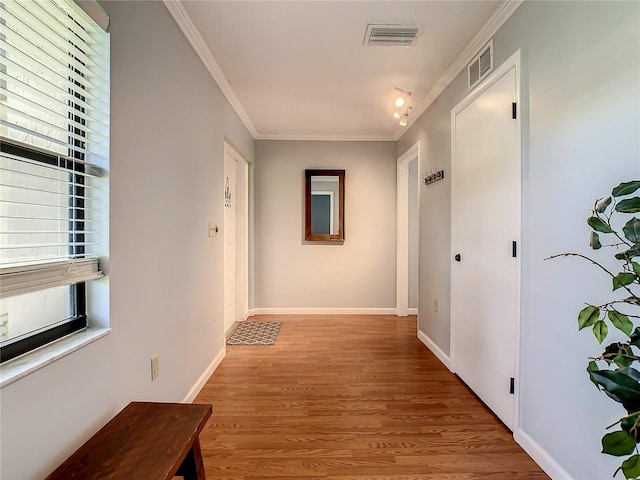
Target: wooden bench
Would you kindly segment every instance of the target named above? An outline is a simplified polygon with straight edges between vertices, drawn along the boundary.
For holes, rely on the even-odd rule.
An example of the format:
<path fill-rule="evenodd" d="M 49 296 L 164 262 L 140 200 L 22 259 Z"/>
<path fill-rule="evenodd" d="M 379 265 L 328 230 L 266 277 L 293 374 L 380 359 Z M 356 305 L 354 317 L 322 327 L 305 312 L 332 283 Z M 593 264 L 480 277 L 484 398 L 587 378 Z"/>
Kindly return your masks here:
<path fill-rule="evenodd" d="M 132 402 L 92 437 L 52 473 L 45 480 L 97 479 L 156 480 L 171 479 L 175 476 L 181 476 L 186 480 L 205 480 L 204 466 L 198 436 L 212 413 L 212 406 L 202 404 L 153 403 Z"/>

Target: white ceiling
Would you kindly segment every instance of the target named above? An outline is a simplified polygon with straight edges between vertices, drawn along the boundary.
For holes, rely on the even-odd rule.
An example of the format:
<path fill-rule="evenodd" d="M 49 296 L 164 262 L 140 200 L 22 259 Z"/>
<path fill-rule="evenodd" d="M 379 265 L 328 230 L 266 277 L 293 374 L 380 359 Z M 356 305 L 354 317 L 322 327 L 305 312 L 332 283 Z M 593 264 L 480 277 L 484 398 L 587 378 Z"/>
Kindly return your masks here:
<path fill-rule="evenodd" d="M 442 88 L 447 76 L 457 73 L 483 45 L 478 43 L 482 33 L 507 5 L 503 0 L 445 1 L 343 1 L 318 0 L 296 1 L 184 1 L 177 3 L 164 0 L 176 21 L 210 70 L 255 138 L 311 139 L 397 139 L 403 130 L 393 116 L 394 86 L 412 92 L 410 124 L 433 99 L 435 90 Z M 414 48 L 362 46 L 368 23 L 395 23 L 418 24 L 424 28 Z"/>

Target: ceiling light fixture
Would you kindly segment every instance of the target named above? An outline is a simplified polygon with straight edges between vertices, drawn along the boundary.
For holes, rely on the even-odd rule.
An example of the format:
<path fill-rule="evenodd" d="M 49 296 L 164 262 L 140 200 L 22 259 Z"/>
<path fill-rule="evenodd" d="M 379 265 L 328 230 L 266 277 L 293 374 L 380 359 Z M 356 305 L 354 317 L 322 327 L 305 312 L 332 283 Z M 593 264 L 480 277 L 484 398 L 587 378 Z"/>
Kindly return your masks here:
<path fill-rule="evenodd" d="M 408 106 L 405 111 L 405 112 L 401 117 L 400 121 L 399 122 L 400 126 L 406 127 L 408 124 L 409 111 L 413 108 L 410 106 Z"/>
<path fill-rule="evenodd" d="M 395 105 L 397 108 L 402 107 L 407 103 L 408 99 L 411 95 L 411 92 L 402 89 L 398 87 L 395 87 L 396 92 Z"/>
<path fill-rule="evenodd" d="M 411 95 L 411 92 L 400 88 L 395 86 L 396 96 L 394 103 L 396 108 L 404 107 L 404 113 L 401 114 L 402 110 L 397 110 L 393 113 L 394 119 L 399 120 L 399 124 L 404 127 L 408 125 L 408 120 L 409 112 L 412 108 L 412 106 L 408 104 L 408 100 Z"/>

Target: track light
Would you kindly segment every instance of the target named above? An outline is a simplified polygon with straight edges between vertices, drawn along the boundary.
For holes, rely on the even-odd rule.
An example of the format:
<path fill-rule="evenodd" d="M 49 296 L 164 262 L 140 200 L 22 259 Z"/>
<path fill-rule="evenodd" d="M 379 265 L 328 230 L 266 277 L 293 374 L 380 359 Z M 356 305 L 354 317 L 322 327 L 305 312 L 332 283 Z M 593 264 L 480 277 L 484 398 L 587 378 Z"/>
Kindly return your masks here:
<path fill-rule="evenodd" d="M 399 125 L 405 127 L 409 124 L 408 123 L 409 111 L 413 108 L 409 105 L 406 109 L 404 114 L 397 117 L 395 118 L 400 118 Z M 396 116 L 394 112 L 394 117 Z"/>
<path fill-rule="evenodd" d="M 408 119 L 409 111 L 413 108 L 409 105 L 407 105 L 409 97 L 411 96 L 411 92 L 405 90 L 395 86 L 396 96 L 394 103 L 397 109 L 398 108 L 404 107 L 404 113 L 401 114 L 402 110 L 396 110 L 393 114 L 394 118 L 399 121 L 400 126 L 408 126 Z"/>
<path fill-rule="evenodd" d="M 396 91 L 395 106 L 399 108 L 404 106 L 407 102 L 409 97 L 411 96 L 411 92 L 402 89 L 398 87 L 394 87 Z"/>

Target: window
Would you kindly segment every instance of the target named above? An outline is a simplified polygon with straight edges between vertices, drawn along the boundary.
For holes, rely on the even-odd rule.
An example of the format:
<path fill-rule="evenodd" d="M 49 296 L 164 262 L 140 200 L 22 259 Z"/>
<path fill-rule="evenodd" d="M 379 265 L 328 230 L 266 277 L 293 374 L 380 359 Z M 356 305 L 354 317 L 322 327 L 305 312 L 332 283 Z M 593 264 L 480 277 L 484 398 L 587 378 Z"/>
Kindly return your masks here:
<path fill-rule="evenodd" d="M 105 253 L 108 203 L 109 83 L 109 36 L 87 13 L 71 0 L 5 1 L 0 8 L 0 361 L 4 362 L 87 327 L 86 282 L 102 278 L 98 259 Z"/>

